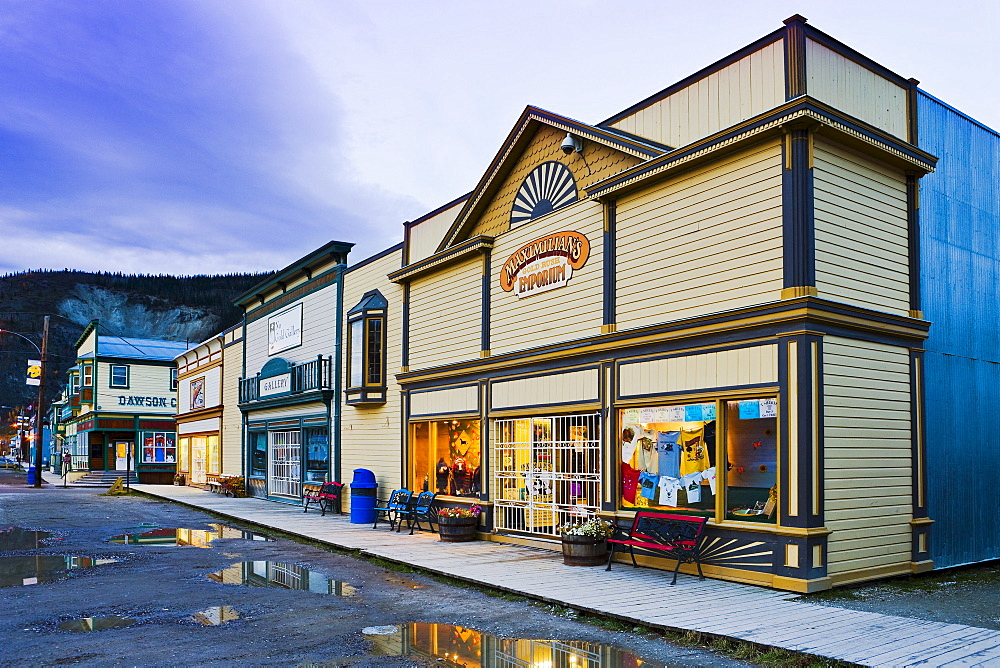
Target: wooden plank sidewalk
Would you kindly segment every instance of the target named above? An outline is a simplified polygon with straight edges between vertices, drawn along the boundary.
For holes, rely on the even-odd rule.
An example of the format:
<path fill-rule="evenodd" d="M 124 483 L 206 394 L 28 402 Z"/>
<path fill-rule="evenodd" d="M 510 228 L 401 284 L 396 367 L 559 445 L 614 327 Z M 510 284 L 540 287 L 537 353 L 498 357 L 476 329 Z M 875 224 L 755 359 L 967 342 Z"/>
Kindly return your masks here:
<path fill-rule="evenodd" d="M 718 580 L 699 581 L 696 577 L 682 575 L 675 587 L 667 586 L 667 573 L 618 563 L 610 573 L 601 568 L 564 567 L 559 552 L 487 541 L 464 543 L 441 543 L 434 534 L 417 532 L 414 536 L 349 523 L 347 515 L 321 517 L 318 511 L 303 513 L 301 507 L 255 499 L 235 499 L 188 487 L 132 485 L 139 491 L 239 520 L 343 548 L 360 550 L 365 554 L 563 606 L 657 628 L 698 631 L 871 666 L 1000 666 L 1000 631 L 810 604 L 792 593 Z M 463 572 L 453 570 L 460 563 Z"/>

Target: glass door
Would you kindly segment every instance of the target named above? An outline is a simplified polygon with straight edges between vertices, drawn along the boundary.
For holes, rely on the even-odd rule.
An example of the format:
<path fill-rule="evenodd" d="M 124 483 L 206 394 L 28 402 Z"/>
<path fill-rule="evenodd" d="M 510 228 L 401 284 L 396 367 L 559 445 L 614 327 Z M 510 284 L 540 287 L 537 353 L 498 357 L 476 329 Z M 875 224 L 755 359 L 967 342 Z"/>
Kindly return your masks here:
<path fill-rule="evenodd" d="M 206 438 L 202 436 L 191 437 L 191 481 L 196 484 L 206 484 Z"/>
<path fill-rule="evenodd" d="M 114 442 L 113 448 L 116 458 L 115 470 L 135 470 L 134 457 L 134 441 L 123 441 L 119 440 Z"/>
<path fill-rule="evenodd" d="M 300 497 L 301 448 L 300 443 L 300 431 L 277 431 L 268 433 L 268 488 L 269 494 L 296 498 Z"/>

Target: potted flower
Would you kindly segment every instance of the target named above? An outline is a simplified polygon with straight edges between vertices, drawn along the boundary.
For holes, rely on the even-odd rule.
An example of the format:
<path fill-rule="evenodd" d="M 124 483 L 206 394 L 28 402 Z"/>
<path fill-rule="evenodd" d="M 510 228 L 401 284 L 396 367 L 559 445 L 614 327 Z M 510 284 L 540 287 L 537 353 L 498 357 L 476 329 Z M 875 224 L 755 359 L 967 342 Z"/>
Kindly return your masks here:
<path fill-rule="evenodd" d="M 180 473 L 176 473 L 173 479 L 173 484 L 176 486 L 185 486 L 185 476 Z"/>
<path fill-rule="evenodd" d="M 561 535 L 564 564 L 574 566 L 594 566 L 601 565 L 607 560 L 607 546 L 606 539 L 612 535 L 615 525 L 595 516 L 590 518 L 583 522 L 571 522 L 557 527 Z"/>
<path fill-rule="evenodd" d="M 223 490 L 227 495 L 231 495 L 235 498 L 243 498 L 246 496 L 244 479 L 238 476 L 222 476 L 219 480 Z"/>
<path fill-rule="evenodd" d="M 449 507 L 438 510 L 437 517 L 439 532 L 439 539 L 444 542 L 467 542 L 475 540 L 480 516 L 482 509 L 478 504 L 470 507 Z"/>

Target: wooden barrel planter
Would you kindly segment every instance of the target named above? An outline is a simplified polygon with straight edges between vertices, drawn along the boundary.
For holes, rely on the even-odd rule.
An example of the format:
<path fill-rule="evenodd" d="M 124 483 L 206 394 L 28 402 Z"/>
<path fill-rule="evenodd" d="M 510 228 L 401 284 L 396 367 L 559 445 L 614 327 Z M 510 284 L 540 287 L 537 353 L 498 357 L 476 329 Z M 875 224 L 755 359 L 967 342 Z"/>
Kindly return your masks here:
<path fill-rule="evenodd" d="M 569 535 L 562 535 L 562 547 L 564 564 L 572 566 L 597 566 L 606 564 L 608 555 L 606 541 L 587 536 Z"/>
<path fill-rule="evenodd" d="M 478 523 L 479 517 L 438 517 L 439 540 L 445 542 L 467 542 L 476 540 L 477 536 Z"/>

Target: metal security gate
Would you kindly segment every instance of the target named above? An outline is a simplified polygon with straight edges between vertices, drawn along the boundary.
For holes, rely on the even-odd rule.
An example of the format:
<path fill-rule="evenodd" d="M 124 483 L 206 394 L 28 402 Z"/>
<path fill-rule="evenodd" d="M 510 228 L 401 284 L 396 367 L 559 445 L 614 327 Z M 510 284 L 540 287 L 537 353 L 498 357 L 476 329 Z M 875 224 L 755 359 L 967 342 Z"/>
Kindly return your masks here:
<path fill-rule="evenodd" d="M 596 414 L 494 420 L 493 429 L 493 451 L 495 529 L 501 532 L 520 532 L 557 537 L 557 528 L 562 524 L 595 515 L 599 508 L 601 497 L 601 459 L 600 416 Z"/>
<path fill-rule="evenodd" d="M 298 498 L 300 494 L 301 451 L 300 444 L 300 431 L 282 431 L 270 432 L 268 436 L 269 443 L 268 452 L 268 491 L 270 495 L 277 495 Z"/>

